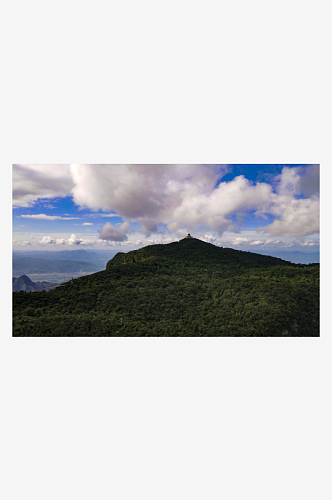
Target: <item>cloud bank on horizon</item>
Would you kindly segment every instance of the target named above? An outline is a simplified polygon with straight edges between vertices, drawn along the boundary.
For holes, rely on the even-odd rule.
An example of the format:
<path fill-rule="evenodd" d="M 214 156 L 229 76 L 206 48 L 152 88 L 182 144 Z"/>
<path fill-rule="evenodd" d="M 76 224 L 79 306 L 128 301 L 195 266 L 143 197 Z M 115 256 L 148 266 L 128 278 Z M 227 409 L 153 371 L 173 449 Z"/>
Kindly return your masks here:
<path fill-rule="evenodd" d="M 13 168 L 13 180 L 14 246 L 43 245 L 112 245 L 143 246 L 152 242 L 166 242 L 181 238 L 188 232 L 207 241 L 221 245 L 226 239 L 226 246 L 257 247 L 261 245 L 319 246 L 319 165 L 102 165 L 82 164 L 60 165 L 33 165 L 15 164 Z M 86 231 L 95 230 L 94 236 L 76 232 L 79 225 Z M 27 238 L 26 229 L 22 236 L 22 226 L 35 235 Z M 36 234 L 46 231 L 39 239 Z"/>

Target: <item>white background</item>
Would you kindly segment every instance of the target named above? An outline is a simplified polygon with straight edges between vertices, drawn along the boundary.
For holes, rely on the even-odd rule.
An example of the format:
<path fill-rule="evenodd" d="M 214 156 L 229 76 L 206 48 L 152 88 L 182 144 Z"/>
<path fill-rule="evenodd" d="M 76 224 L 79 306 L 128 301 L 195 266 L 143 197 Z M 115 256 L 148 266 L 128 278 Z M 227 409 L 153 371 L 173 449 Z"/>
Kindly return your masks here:
<path fill-rule="evenodd" d="M 211 1 L 67 2 L 13 1 L 5 7 L 1 38 L 5 71 L 2 80 L 2 152 L 4 177 L 2 203 L 6 226 L 2 243 L 3 278 L 2 305 L 3 326 L 1 340 L 1 497 L 7 500 L 163 499 L 331 500 L 331 438 L 331 347 L 329 321 L 329 218 L 331 126 L 330 29 L 327 2 L 280 1 L 276 2 Z M 11 163 L 80 163 L 321 163 L 321 259 L 322 267 L 321 292 L 322 321 L 320 338 L 11 338 Z"/>

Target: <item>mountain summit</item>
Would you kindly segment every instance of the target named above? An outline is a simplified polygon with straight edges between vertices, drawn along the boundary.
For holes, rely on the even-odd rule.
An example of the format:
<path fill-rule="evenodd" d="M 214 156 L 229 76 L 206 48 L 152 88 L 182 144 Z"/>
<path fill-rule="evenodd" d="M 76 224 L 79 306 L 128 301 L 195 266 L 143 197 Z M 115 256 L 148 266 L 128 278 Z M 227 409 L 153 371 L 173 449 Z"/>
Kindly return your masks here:
<path fill-rule="evenodd" d="M 161 262 L 167 262 L 169 259 L 184 260 L 193 265 L 205 262 L 210 265 L 213 263 L 217 265 L 226 264 L 233 264 L 237 266 L 257 266 L 292 265 L 292 264 L 279 258 L 227 248 L 219 247 L 188 235 L 179 241 L 167 244 L 159 244 L 151 245 L 125 253 L 119 252 L 106 264 L 106 269 L 111 269 L 114 265 L 134 263 L 157 260 Z"/>

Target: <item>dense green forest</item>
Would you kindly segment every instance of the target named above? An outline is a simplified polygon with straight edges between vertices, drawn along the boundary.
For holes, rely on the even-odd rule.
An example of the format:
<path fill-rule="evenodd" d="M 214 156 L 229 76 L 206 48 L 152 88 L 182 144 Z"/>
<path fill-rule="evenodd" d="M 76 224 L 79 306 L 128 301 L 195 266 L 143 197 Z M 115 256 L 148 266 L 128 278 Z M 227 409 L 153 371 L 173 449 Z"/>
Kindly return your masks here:
<path fill-rule="evenodd" d="M 13 293 L 13 336 L 319 336 L 319 264 L 304 265 L 287 262 L 277 258 L 215 246 L 193 238 L 186 238 L 179 242 L 163 245 L 153 245 L 127 253 L 118 253 L 107 263 L 106 270 L 80 278 L 47 292 L 28 293 L 23 291 Z"/>

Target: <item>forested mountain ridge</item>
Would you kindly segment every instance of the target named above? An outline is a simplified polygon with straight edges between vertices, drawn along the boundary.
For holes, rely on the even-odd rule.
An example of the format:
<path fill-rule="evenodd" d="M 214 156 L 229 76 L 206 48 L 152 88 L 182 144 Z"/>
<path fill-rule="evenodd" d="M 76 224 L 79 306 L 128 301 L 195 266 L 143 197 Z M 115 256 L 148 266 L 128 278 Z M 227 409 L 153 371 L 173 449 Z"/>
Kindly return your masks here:
<path fill-rule="evenodd" d="M 157 262 L 167 264 L 169 259 L 180 260 L 185 260 L 188 265 L 191 263 L 196 265 L 206 260 L 209 264 L 213 263 L 217 265 L 228 264 L 240 265 L 245 266 L 250 265 L 254 266 L 293 265 L 292 263 L 283 260 L 279 258 L 227 248 L 218 247 L 210 243 L 207 243 L 192 237 L 190 238 L 185 238 L 179 241 L 164 245 L 165 244 L 150 245 L 143 248 L 125 253 L 119 252 L 106 264 L 106 269 L 110 269 L 114 266 L 124 264 L 143 262 Z"/>
<path fill-rule="evenodd" d="M 185 238 L 179 242 L 162 245 L 152 245 L 125 254 L 120 252 L 107 263 L 106 270 L 84 277 L 50 291 L 33 294 L 23 292 L 13 293 L 13 336 L 319 336 L 319 264 L 309 265 L 297 265 L 272 257 L 220 247 L 192 238 Z"/>

